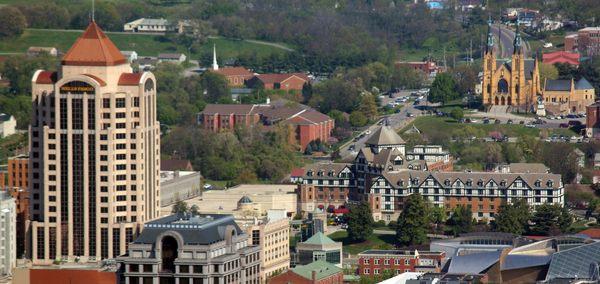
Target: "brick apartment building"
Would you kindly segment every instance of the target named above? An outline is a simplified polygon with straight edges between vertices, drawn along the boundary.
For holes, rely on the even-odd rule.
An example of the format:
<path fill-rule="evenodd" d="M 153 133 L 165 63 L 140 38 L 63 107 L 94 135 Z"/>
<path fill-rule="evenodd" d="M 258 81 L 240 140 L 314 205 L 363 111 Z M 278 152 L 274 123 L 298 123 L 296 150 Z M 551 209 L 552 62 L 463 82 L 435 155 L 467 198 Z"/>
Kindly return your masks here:
<path fill-rule="evenodd" d="M 29 206 L 30 200 L 28 184 L 28 167 L 29 159 L 27 155 L 19 155 L 14 157 L 8 158 L 7 172 L 0 172 L 0 190 L 6 191 L 15 201 L 16 205 L 16 226 L 17 256 L 20 257 L 25 253 L 29 243 L 28 232 L 30 212 Z M 5 179 L 4 175 L 7 175 L 7 182 L 5 185 Z"/>
<path fill-rule="evenodd" d="M 388 270 L 397 275 L 406 272 L 440 272 L 441 268 L 441 263 L 445 256 L 444 252 L 413 251 L 395 250 L 368 250 L 358 254 L 358 265 L 359 275 L 364 276 L 376 276 L 383 273 Z"/>
<path fill-rule="evenodd" d="M 298 144 L 303 151 L 309 143 L 316 140 L 320 140 L 324 142 L 328 141 L 335 124 L 334 120 L 327 116 L 315 110 L 303 105 L 293 106 L 289 106 L 284 102 L 274 102 L 269 104 L 259 105 L 225 104 L 210 104 L 206 106 L 204 110 L 197 115 L 197 123 L 204 129 L 216 132 L 224 130 L 232 130 L 238 127 L 249 127 L 261 125 L 266 127 L 277 124 L 288 125 L 290 130 L 290 143 Z"/>
<path fill-rule="evenodd" d="M 248 80 L 247 85 L 250 87 L 257 87 L 261 85 L 268 90 L 295 90 L 299 91 L 303 89 L 304 84 L 308 83 L 309 79 L 307 75 L 303 73 L 290 73 L 288 74 L 260 74 L 255 76 Z"/>
<path fill-rule="evenodd" d="M 578 52 L 585 56 L 591 56 L 600 54 L 600 27 L 587 27 L 579 30 L 576 34 L 572 34 L 565 36 L 564 42 L 564 46 L 565 51 L 570 52 Z"/>
<path fill-rule="evenodd" d="M 312 212 L 316 209 L 335 209 L 345 205 L 349 198 L 349 193 L 355 189 L 354 179 L 354 175 L 351 169 L 352 165 L 345 163 L 319 163 L 311 166 L 307 166 L 303 171 L 303 179 L 302 183 L 298 185 L 298 196 L 299 210 L 307 212 Z"/>

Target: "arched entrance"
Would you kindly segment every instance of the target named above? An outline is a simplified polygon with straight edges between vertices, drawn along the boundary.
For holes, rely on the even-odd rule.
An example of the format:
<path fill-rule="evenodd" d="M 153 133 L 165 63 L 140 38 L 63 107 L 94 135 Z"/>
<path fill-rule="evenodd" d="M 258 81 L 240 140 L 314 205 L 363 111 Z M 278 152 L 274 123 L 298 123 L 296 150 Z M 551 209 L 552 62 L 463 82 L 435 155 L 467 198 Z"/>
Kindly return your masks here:
<path fill-rule="evenodd" d="M 168 272 L 175 272 L 175 267 L 174 262 L 176 258 L 177 260 L 178 254 L 178 244 L 176 239 L 171 236 L 165 236 L 162 240 L 161 250 L 162 270 Z"/>
<path fill-rule="evenodd" d="M 499 105 L 499 98 L 497 97 L 495 97 L 495 105 Z"/>
<path fill-rule="evenodd" d="M 501 105 L 505 105 L 506 103 L 505 99 L 503 96 L 501 99 Z"/>
<path fill-rule="evenodd" d="M 509 89 L 508 82 L 504 79 L 503 78 L 498 81 L 498 92 L 501 93 L 508 93 L 509 91 Z"/>
<path fill-rule="evenodd" d="M 512 100 L 511 96 L 508 96 L 507 100 L 507 104 L 510 105 L 512 105 Z"/>

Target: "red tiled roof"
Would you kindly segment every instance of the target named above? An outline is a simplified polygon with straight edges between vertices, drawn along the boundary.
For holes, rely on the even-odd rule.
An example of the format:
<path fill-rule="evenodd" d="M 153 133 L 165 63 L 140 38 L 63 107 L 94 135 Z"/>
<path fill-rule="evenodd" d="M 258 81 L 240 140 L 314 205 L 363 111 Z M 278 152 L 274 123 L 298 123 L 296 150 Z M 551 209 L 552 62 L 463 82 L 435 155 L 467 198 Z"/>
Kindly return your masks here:
<path fill-rule="evenodd" d="M 320 123 L 332 120 L 329 116 L 326 115 L 315 110 L 308 110 L 298 115 L 305 119 L 314 123 Z"/>
<path fill-rule="evenodd" d="M 119 78 L 118 85 L 122 85 L 137 86 L 139 83 L 142 76 L 142 73 L 123 73 Z"/>
<path fill-rule="evenodd" d="M 106 86 L 106 84 L 103 80 L 98 77 L 94 75 L 88 74 L 83 74 L 83 75 L 91 78 L 98 82 L 101 86 Z"/>
<path fill-rule="evenodd" d="M 600 239 L 600 228 L 590 228 L 583 231 L 579 232 L 579 234 L 583 234 L 588 236 L 593 239 Z"/>
<path fill-rule="evenodd" d="M 291 173 L 291 177 L 300 177 L 304 176 L 304 172 L 305 172 L 303 168 L 295 168 L 293 169 L 292 169 Z"/>
<path fill-rule="evenodd" d="M 201 113 L 210 115 L 215 114 L 221 114 L 223 115 L 227 114 L 246 115 L 251 113 L 255 105 L 237 104 L 208 104 Z"/>
<path fill-rule="evenodd" d="M 110 66 L 128 63 L 125 58 L 114 44 L 104 33 L 96 23 L 92 21 L 82 35 L 77 39 L 73 45 L 65 55 L 62 60 L 62 65 L 91 66 Z"/>
<path fill-rule="evenodd" d="M 39 84 L 54 84 L 57 80 L 57 72 L 47 71 L 41 71 L 38 75 L 36 79 L 36 83 Z"/>
<path fill-rule="evenodd" d="M 253 74 L 252 72 L 247 69 L 243 67 L 223 67 L 216 70 L 212 70 L 212 69 L 209 71 L 224 75 L 225 76 L 252 76 Z"/>
<path fill-rule="evenodd" d="M 579 65 L 580 56 L 578 53 L 574 53 L 562 51 L 557 51 L 555 52 L 547 53 L 543 54 L 543 63 L 549 64 L 560 63 L 566 63 L 574 65 Z"/>
<path fill-rule="evenodd" d="M 302 73 L 292 73 L 288 74 L 261 74 L 256 76 L 257 78 L 265 84 L 281 83 L 287 80 L 293 76 L 295 76 L 306 81 L 308 81 L 308 77 L 306 74 Z"/>

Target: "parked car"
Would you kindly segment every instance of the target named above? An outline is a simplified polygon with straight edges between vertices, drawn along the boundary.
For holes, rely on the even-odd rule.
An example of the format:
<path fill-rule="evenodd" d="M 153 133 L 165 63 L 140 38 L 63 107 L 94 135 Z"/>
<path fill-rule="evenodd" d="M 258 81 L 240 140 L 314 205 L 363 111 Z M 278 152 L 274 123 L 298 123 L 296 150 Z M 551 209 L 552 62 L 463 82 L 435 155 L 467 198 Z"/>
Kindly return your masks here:
<path fill-rule="evenodd" d="M 511 119 L 510 118 L 507 122 L 507 124 L 513 124 L 513 120 Z"/>
<path fill-rule="evenodd" d="M 558 126 L 561 128 L 569 128 L 569 124 L 567 123 L 562 123 Z"/>
<path fill-rule="evenodd" d="M 569 126 L 580 126 L 582 124 L 581 121 L 575 120 L 570 120 L 568 123 Z"/>
<path fill-rule="evenodd" d="M 203 188 L 206 190 L 208 190 L 212 189 L 213 186 L 212 185 L 207 183 L 208 184 L 204 184 Z"/>
<path fill-rule="evenodd" d="M 351 144 L 353 145 L 350 145 L 348 149 L 350 150 L 348 151 L 354 151 L 355 149 L 355 144 Z"/>
<path fill-rule="evenodd" d="M 502 122 L 498 119 L 496 119 L 494 123 L 496 124 L 500 124 Z"/>

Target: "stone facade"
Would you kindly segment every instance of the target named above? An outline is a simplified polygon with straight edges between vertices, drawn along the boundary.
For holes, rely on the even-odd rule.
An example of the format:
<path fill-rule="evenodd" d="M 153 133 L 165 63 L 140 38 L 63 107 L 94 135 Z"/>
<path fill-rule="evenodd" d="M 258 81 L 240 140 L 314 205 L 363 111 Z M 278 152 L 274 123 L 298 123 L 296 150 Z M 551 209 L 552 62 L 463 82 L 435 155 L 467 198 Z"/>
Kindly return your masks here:
<path fill-rule="evenodd" d="M 484 104 L 490 106 L 498 105 L 503 106 L 513 106 L 530 110 L 536 101 L 541 89 L 539 75 L 539 69 L 537 59 L 530 60 L 526 59 L 522 49 L 520 33 L 517 26 L 516 36 L 514 42 L 514 51 L 510 60 L 497 59 L 494 49 L 494 35 L 492 34 L 491 27 L 492 22 L 489 21 L 487 45 L 483 59 L 482 95 Z"/>
<path fill-rule="evenodd" d="M 48 264 L 59 258 L 65 261 L 92 262 L 115 257 L 126 252 L 127 244 L 134 239 L 143 223 L 158 217 L 160 206 L 159 168 L 160 164 L 160 131 L 156 113 L 156 79 L 151 72 L 135 73 L 117 48 L 93 20 L 88 27 L 62 59 L 60 72 L 37 70 L 32 79 L 32 98 L 33 110 L 29 136 L 30 140 L 29 185 L 32 195 L 31 203 L 32 229 L 32 259 L 35 264 Z"/>

